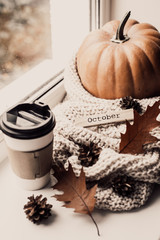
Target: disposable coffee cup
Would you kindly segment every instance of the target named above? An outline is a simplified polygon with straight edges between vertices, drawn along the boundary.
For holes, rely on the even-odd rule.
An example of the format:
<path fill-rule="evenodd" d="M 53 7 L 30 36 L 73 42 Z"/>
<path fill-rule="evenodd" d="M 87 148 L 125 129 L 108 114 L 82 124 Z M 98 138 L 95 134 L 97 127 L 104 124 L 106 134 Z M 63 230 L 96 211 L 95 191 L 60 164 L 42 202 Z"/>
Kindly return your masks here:
<path fill-rule="evenodd" d="M 14 107 L 8 111 L 4 113 L 1 119 L 1 129 L 3 133 L 7 148 L 8 155 L 10 162 L 11 168 L 17 181 L 16 182 L 23 188 L 29 190 L 34 190 L 41 189 L 49 183 L 50 179 L 50 173 L 52 161 L 53 143 L 53 129 L 55 125 L 55 119 L 53 114 L 49 107 L 45 104 L 40 102 L 35 102 L 33 103 L 26 103 L 20 104 Z"/>

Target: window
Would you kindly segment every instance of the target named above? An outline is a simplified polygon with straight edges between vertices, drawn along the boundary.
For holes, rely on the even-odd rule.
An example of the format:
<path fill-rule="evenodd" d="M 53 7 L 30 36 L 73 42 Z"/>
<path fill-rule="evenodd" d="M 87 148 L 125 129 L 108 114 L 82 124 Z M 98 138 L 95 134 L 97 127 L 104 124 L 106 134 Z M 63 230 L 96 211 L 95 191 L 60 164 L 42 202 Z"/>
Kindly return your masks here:
<path fill-rule="evenodd" d="M 50 16 L 49 12 L 50 4 L 49 0 L 38 0 L 40 1 L 30 0 L 31 1 L 25 0 L 22 1 L 18 0 L 1 0 L 0 3 L 0 68 L 0 89 L 4 87 L 15 79 L 19 76 L 44 59 L 51 57 L 51 35 L 50 20 Z"/>
<path fill-rule="evenodd" d="M 8 83 L 0 89 L 0 115 L 9 108 L 21 101 L 31 101 L 43 95 L 43 100 L 49 102 L 49 98 L 53 104 L 53 102 L 60 101 L 64 90 L 62 82 L 62 78 L 63 68 L 74 51 L 81 43 L 90 30 L 90 21 L 93 20 L 92 14 L 93 10 L 93 2 L 97 2 L 94 0 L 52 0 L 15 0 L 11 1 L 0 0 L 0 8 L 3 9 L 6 3 L 11 4 L 12 14 L 16 18 L 20 17 L 23 23 L 16 25 L 16 29 L 18 25 L 22 27 L 26 24 L 25 20 L 21 18 L 23 15 L 20 10 L 24 3 L 25 15 L 28 18 L 27 12 L 30 12 L 30 5 L 33 11 L 39 11 L 34 9 L 38 1 L 41 11 L 36 14 L 47 16 L 45 24 L 47 29 L 45 29 L 43 24 L 40 25 L 43 31 L 45 30 L 45 36 L 47 35 L 47 39 L 42 38 L 42 44 L 46 44 L 47 47 L 38 47 L 41 49 L 40 54 L 45 50 L 41 58 L 33 63 L 30 71 L 26 70 L 24 74 L 16 76 L 14 81 Z M 0 143 L 1 157 L 2 159 L 3 141 L 2 137 L 0 134 Z M 58 99 L 55 100 L 55 93 L 51 98 L 52 92 L 57 91 Z M 19 44 L 15 40 L 14 46 L 21 49 Z M 13 66 L 21 58 L 16 55 L 17 57 L 16 61 L 13 61 Z M 9 72 L 6 66 L 4 74 Z M 28 48 L 26 55 L 31 50 L 33 48 Z M 37 36 L 34 35 L 33 42 Z M 37 50 L 34 46 L 33 52 Z M 16 13 L 12 10 L 16 8 Z M 19 32 L 15 31 L 15 36 Z M 23 50 L 20 50 L 20 54 L 22 54 Z M 23 28 L 24 33 L 28 36 Z M 45 9 L 41 7 L 45 5 Z M 31 21 L 30 17 L 27 21 Z M 30 27 L 35 28 L 34 25 Z M 34 29 L 31 31 L 35 33 Z M 24 48 L 24 53 L 25 51 L 27 48 Z"/>
<path fill-rule="evenodd" d="M 45 23 L 40 25 L 40 31 L 44 32 L 41 45 L 39 46 L 40 54 L 44 51 L 43 55 L 34 65 L 32 71 L 26 72 L 18 77 L 15 81 L 13 81 L 4 88 L 0 89 L 0 115 L 8 108 L 20 101 L 25 101 L 28 97 L 32 96 L 35 92 L 45 86 L 53 77 L 55 75 L 63 69 L 66 63 L 69 56 L 73 51 L 81 42 L 84 37 L 88 32 L 90 27 L 90 0 L 80 0 L 82 1 L 74 0 L 39 0 L 40 8 L 37 16 L 42 15 Z M 12 9 L 15 8 L 18 10 L 23 3 L 26 9 L 32 5 L 31 9 L 37 8 L 37 0 L 22 0 L 24 1 L 16 0 L 9 1 L 0 0 L 0 3 L 11 3 Z M 33 41 L 36 40 L 37 30 L 32 29 Z M 27 55 L 29 51 L 32 53 L 32 48 L 28 47 L 28 49 L 26 52 Z M 34 49 L 33 47 L 33 52 L 36 51 L 37 44 L 36 43 Z M 37 28 L 39 27 L 38 22 L 36 24 Z M 17 48 L 20 47 L 17 41 Z M 13 61 L 14 66 L 17 64 Z M 39 39 L 41 42 L 41 38 L 39 35 Z M 47 47 L 43 47 L 44 43 Z M 19 14 L 22 12 L 19 9 Z M 25 11 L 30 12 L 29 9 Z M 26 18 L 27 18 L 27 13 L 25 14 Z M 22 54 L 23 50 L 19 52 Z M 16 17 L 19 16 L 15 13 Z M 32 27 L 35 25 L 34 22 Z M 25 51 L 27 48 L 24 47 Z M 44 41 L 45 37 L 47 39 Z M 21 22 L 25 22 L 24 20 Z M 17 31 L 15 35 L 17 35 Z"/>

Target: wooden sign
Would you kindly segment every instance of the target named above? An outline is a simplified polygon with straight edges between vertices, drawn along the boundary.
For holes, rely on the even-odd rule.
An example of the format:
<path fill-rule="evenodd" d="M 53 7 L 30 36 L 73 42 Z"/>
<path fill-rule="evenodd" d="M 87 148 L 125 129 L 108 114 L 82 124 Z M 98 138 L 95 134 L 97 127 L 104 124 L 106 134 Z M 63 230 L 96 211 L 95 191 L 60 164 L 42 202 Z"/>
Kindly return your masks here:
<path fill-rule="evenodd" d="M 107 123 L 122 122 L 126 120 L 133 120 L 134 116 L 133 111 L 133 109 L 126 109 L 128 110 L 116 111 L 109 111 L 103 114 L 90 115 L 81 117 L 76 119 L 75 122 L 76 125 L 84 127 L 88 127 L 100 125 L 107 124 Z"/>

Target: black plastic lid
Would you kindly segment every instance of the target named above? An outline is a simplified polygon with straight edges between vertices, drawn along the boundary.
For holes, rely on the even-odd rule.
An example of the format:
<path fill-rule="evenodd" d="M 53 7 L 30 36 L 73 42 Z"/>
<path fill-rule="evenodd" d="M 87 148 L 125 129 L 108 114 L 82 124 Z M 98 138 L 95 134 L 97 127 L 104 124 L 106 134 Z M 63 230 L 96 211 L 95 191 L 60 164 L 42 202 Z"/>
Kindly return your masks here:
<path fill-rule="evenodd" d="M 55 118 L 52 112 L 49 107 L 45 104 L 40 102 L 36 102 L 32 103 L 26 103 L 20 104 L 11 109 L 3 114 L 1 121 L 1 129 L 3 133 L 11 137 L 19 139 L 32 139 L 44 136 L 45 135 L 52 131 L 55 125 Z"/>

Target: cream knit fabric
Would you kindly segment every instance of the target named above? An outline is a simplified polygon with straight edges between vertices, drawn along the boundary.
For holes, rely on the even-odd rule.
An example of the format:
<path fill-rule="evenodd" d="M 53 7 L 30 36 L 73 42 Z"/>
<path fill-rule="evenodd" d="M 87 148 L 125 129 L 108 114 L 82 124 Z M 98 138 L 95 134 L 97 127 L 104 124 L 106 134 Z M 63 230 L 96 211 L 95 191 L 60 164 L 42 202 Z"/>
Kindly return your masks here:
<path fill-rule="evenodd" d="M 121 196 L 115 192 L 112 186 L 104 187 L 99 185 L 95 196 L 96 200 L 96 207 L 102 209 L 108 209 L 114 211 L 119 211 L 128 210 L 142 206 L 151 194 L 154 183 L 160 183 L 160 158 L 159 153 L 160 141 L 153 145 L 148 145 L 146 154 L 133 155 L 129 154 L 119 154 L 118 152 L 121 134 L 125 132 L 126 126 L 124 122 L 101 125 L 95 127 L 85 128 L 75 125 L 75 119 L 79 117 L 95 114 L 100 114 L 109 111 L 121 111 L 120 102 L 121 99 L 110 100 L 106 100 L 94 97 L 84 89 L 82 85 L 76 70 L 76 56 L 75 54 L 66 67 L 64 81 L 67 94 L 64 102 L 59 104 L 53 109 L 56 119 L 56 126 L 54 130 L 54 162 L 61 161 L 67 169 L 69 163 L 71 163 L 75 173 L 78 175 L 82 167 L 80 161 L 78 160 L 79 152 L 79 143 L 87 144 L 91 142 L 95 143 L 102 148 L 98 161 L 93 165 L 89 167 L 84 167 L 84 169 L 87 181 L 99 182 L 102 180 L 109 181 L 119 175 L 126 175 L 134 179 L 134 192 L 129 196 Z M 144 112 L 148 106 L 152 106 L 156 101 L 160 100 L 160 97 L 157 97 L 140 100 L 136 100 L 141 104 Z M 160 140 L 160 128 L 157 128 L 151 132 L 155 136 Z"/>

